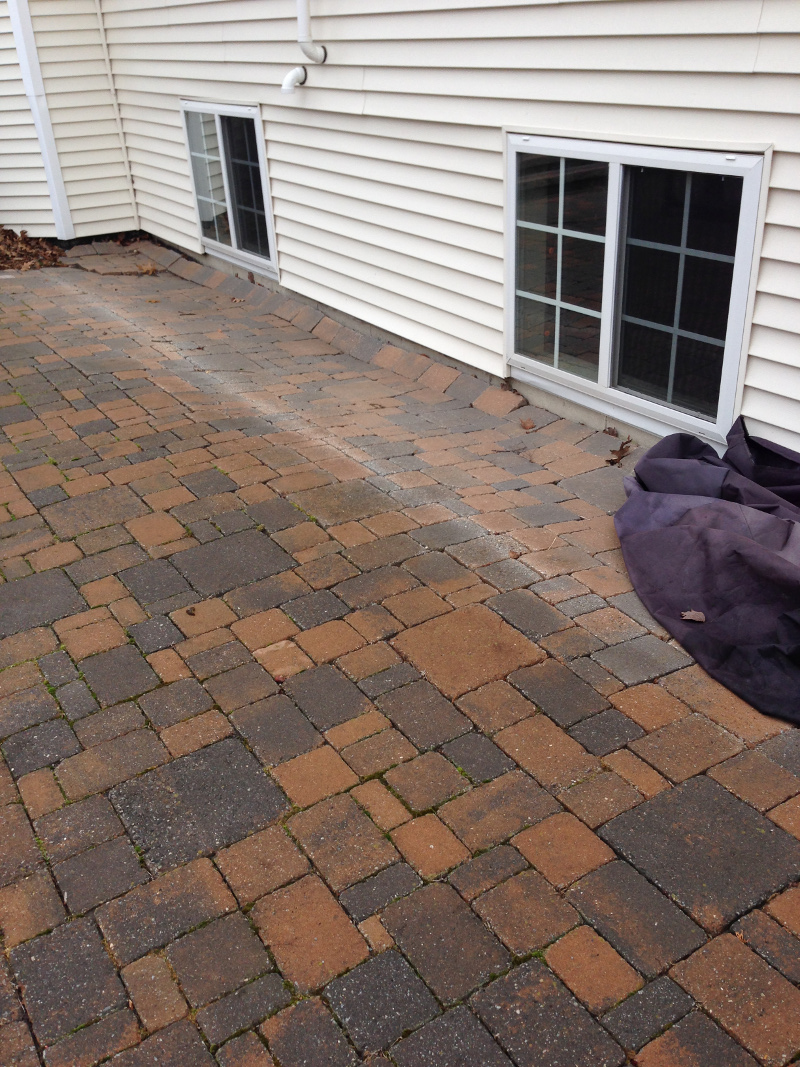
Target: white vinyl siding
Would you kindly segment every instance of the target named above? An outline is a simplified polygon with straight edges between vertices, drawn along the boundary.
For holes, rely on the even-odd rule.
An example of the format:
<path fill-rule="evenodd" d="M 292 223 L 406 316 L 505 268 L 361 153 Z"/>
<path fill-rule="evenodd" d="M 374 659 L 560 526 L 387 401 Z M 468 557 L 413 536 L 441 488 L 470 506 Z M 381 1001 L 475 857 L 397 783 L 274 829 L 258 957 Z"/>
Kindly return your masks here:
<path fill-rule="evenodd" d="M 24 228 L 33 236 L 53 237 L 56 233 L 44 166 L 34 123 L 22 81 L 6 0 L 0 0 L 0 112 L 2 116 L 0 123 L 0 224 L 17 232 Z"/>
<path fill-rule="evenodd" d="M 291 96 L 280 95 L 280 83 L 290 67 L 304 61 L 297 45 L 295 0 L 101 0 L 108 47 L 142 228 L 193 251 L 201 251 L 179 103 L 182 98 L 262 107 L 281 282 L 291 289 L 484 370 L 503 373 L 504 130 L 684 148 L 755 151 L 774 145 L 763 241 L 746 363 L 740 383 L 742 409 L 754 430 L 800 448 L 800 397 L 794 373 L 800 334 L 800 302 L 794 269 L 800 261 L 800 128 L 796 86 L 800 63 L 800 3 L 792 0 L 384 0 L 312 0 L 312 33 L 328 50 L 328 63 L 308 66 L 308 82 Z M 112 142 L 108 93 L 89 16 L 96 0 L 30 0 L 50 55 L 41 57 L 49 86 L 67 93 L 53 113 L 71 196 L 91 195 L 75 204 L 77 224 L 90 227 L 92 182 L 123 205 L 124 180 Z M 77 148 L 85 107 L 99 120 L 97 153 L 81 172 Z M 96 211 L 122 211 L 110 203 Z"/>
<path fill-rule="evenodd" d="M 112 86 L 104 53 L 102 29 L 95 0 L 28 0 L 47 101 L 72 219 L 77 237 L 135 229 L 137 224 L 123 146 L 115 113 Z"/>

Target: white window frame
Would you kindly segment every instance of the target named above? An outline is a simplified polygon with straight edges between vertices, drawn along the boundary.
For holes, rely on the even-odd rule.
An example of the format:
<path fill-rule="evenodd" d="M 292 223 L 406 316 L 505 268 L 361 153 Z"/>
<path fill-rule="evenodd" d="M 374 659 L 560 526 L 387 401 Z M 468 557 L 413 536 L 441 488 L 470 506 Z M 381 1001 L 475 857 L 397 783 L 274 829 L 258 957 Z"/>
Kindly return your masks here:
<path fill-rule="evenodd" d="M 205 251 L 227 261 L 279 280 L 276 240 L 267 164 L 266 144 L 260 106 L 226 104 L 194 100 L 181 100 L 180 104 L 186 149 L 189 165 L 197 219 L 198 238 Z M 198 207 L 198 194 L 196 185 L 186 118 L 187 111 L 215 115 L 220 152 L 225 153 L 225 145 L 220 120 L 220 116 L 235 116 L 254 119 L 268 236 L 271 255 L 268 259 L 209 238 L 203 234 Z M 223 159 L 222 173 L 230 221 L 231 233 L 234 239 L 236 234 L 229 184 L 227 160 Z"/>
<path fill-rule="evenodd" d="M 507 136 L 506 212 L 505 227 L 506 282 L 505 307 L 505 352 L 506 374 L 589 408 L 660 435 L 678 430 L 695 433 L 710 440 L 722 442 L 735 416 L 741 376 L 757 233 L 759 228 L 764 156 L 748 152 L 699 150 L 585 140 L 510 132 Z M 613 386 L 615 338 L 622 271 L 620 240 L 622 233 L 623 167 L 637 165 L 684 171 L 737 175 L 743 178 L 742 196 L 717 416 L 711 419 L 625 392 Z M 596 383 L 539 362 L 515 351 L 517 188 L 517 154 L 540 154 L 609 163 L 608 193 L 598 379 Z"/>

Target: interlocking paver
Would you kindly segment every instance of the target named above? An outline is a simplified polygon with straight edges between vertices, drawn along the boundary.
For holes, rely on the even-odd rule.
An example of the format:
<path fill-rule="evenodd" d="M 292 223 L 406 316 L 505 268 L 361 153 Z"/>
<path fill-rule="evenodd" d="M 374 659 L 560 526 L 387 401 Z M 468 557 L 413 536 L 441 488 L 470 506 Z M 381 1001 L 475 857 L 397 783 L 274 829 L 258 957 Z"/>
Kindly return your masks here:
<path fill-rule="evenodd" d="M 59 1017 L 79 1020 L 37 1046 L 11 978 L 0 980 L 0 1061 L 52 1067 L 210 1065 L 209 1046 L 222 1067 L 354 1067 L 364 1049 L 369 1063 L 485 1067 L 617 1067 L 625 1047 L 646 1067 L 735 1067 L 760 1061 L 785 1059 L 768 1009 L 773 997 L 791 1034 L 794 1006 L 781 998 L 800 973 L 800 731 L 750 708 L 693 664 L 645 609 L 626 575 L 611 515 L 623 500 L 623 470 L 606 464 L 611 437 L 534 407 L 527 413 L 537 430 L 521 432 L 518 397 L 463 372 L 343 326 L 302 301 L 217 272 L 151 243 L 93 242 L 66 259 L 85 269 L 45 269 L 1 278 L 0 404 L 16 392 L 26 403 L 0 407 L 0 478 L 13 515 L 4 525 L 0 622 L 0 928 L 12 956 L 98 926 L 90 949 L 61 954 L 75 976 L 98 947 L 119 1001 L 38 976 L 26 997 L 63 995 Z M 470 1005 L 418 1019 L 396 994 L 427 983 L 448 1005 L 485 986 Z M 716 969 L 699 965 L 726 930 L 751 979 L 739 990 L 727 956 Z M 288 1008 L 292 982 L 303 996 L 328 984 L 351 990 L 347 1018 L 326 994 Z M 693 969 L 697 1005 L 664 971 Z M 600 1030 L 567 987 L 602 1017 Z M 140 277 L 141 262 L 156 264 L 158 275 Z M 514 953 L 544 956 L 514 967 Z"/>

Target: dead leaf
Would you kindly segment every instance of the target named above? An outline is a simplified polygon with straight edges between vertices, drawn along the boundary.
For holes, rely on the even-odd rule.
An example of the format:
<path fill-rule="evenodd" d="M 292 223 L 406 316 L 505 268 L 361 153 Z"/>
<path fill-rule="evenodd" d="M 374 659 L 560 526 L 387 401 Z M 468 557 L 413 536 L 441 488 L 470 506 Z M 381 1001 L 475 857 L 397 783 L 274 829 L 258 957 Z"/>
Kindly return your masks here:
<path fill-rule="evenodd" d="M 147 302 L 152 303 L 158 303 L 161 301 L 157 299 L 148 299 Z"/>
<path fill-rule="evenodd" d="M 607 435 L 615 438 L 619 437 L 618 430 L 614 427 L 607 427 L 602 431 Z"/>
<path fill-rule="evenodd" d="M 628 436 L 618 449 L 611 449 L 611 458 L 607 459 L 606 463 L 610 465 L 618 465 L 631 451 L 632 438 Z"/>
<path fill-rule="evenodd" d="M 17 233 L 0 225 L 0 269 L 14 269 L 24 271 L 52 266 L 62 266 L 63 250 L 50 240 L 41 238 L 31 238 L 24 229 Z"/>
<path fill-rule="evenodd" d="M 244 298 L 231 298 L 232 303 L 237 303 L 244 302 Z"/>
<path fill-rule="evenodd" d="M 698 611 L 691 610 L 680 613 L 682 620 L 703 623 L 707 620 L 704 613 Z"/>
<path fill-rule="evenodd" d="M 519 419 L 520 425 L 527 433 L 535 429 L 535 424 L 532 420 L 528 419 Z"/>

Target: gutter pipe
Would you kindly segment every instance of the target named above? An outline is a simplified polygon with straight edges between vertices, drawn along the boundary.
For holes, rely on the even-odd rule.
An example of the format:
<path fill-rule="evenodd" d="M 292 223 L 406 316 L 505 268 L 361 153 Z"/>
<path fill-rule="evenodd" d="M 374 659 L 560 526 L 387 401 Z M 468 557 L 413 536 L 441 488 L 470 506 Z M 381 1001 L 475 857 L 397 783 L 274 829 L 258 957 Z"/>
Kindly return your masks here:
<path fill-rule="evenodd" d="M 28 0 L 9 0 L 8 9 L 23 85 L 30 109 L 38 140 L 50 198 L 56 237 L 61 240 L 74 239 L 75 232 L 43 82 Z"/>
<path fill-rule="evenodd" d="M 327 51 L 325 47 L 314 42 L 310 30 L 310 0 L 297 0 L 297 40 L 303 54 L 312 62 L 316 64 L 323 64 L 327 58 Z M 297 85 L 305 84 L 307 77 L 306 67 L 298 66 L 289 71 L 282 83 L 281 90 L 283 94 L 293 94 Z"/>

